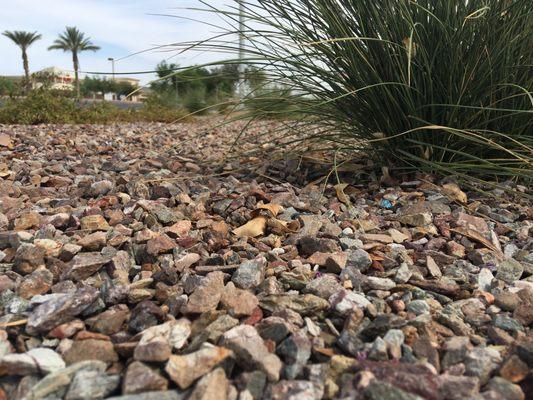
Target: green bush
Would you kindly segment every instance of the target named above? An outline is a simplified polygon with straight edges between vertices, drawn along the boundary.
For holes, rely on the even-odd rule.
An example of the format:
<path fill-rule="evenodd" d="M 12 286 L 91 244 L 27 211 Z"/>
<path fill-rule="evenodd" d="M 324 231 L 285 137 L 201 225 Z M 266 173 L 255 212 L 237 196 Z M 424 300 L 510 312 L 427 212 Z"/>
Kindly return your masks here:
<path fill-rule="evenodd" d="M 0 96 L 14 96 L 18 95 L 22 93 L 23 89 L 19 81 L 12 79 L 4 77 L 0 77 Z"/>
<path fill-rule="evenodd" d="M 5 105 L 0 110 L 0 123 L 9 124 L 23 124 L 32 125 L 46 123 L 76 123 L 77 107 L 73 101 L 61 96 L 54 95 L 44 90 L 36 90 L 29 93 L 26 97 L 20 98 L 14 98 L 7 100 Z"/>
<path fill-rule="evenodd" d="M 261 88 L 251 92 L 244 100 L 245 108 L 255 115 L 261 116 L 263 118 L 275 119 L 291 117 L 298 110 L 294 106 L 294 102 L 295 96 L 292 94 L 290 89 L 279 87 L 275 87 L 271 88 Z"/>
<path fill-rule="evenodd" d="M 533 95 L 533 74 L 531 70 L 533 63 L 533 10 L 530 0 L 392 0 L 370 1 L 338 0 L 263 0 L 259 2 L 243 0 L 248 29 L 244 33 L 248 39 L 246 63 L 267 72 L 265 85 L 284 84 L 296 94 L 291 99 L 293 113 L 303 116 L 303 123 L 293 124 L 301 140 L 327 142 L 336 150 L 365 152 L 378 164 L 413 171 L 423 170 L 449 174 L 469 180 L 477 178 L 498 180 L 518 177 L 529 180 L 533 177 Z M 228 51 L 236 48 L 232 41 L 222 44 L 216 37 L 211 43 L 198 43 L 195 49 Z M 237 12 L 225 10 L 217 11 L 237 27 Z M 257 109 L 248 116 L 265 115 L 265 110 Z"/>
<path fill-rule="evenodd" d="M 207 106 L 205 90 L 200 89 L 195 89 L 191 90 L 184 94 L 181 98 L 181 103 L 189 112 L 194 113 L 202 114 L 205 110 L 204 110 Z"/>
<path fill-rule="evenodd" d="M 0 124 L 24 124 L 31 125 L 47 123 L 68 124 L 88 123 L 95 124 L 104 124 L 118 122 L 136 122 L 140 121 L 155 122 L 170 122 L 186 120 L 188 112 L 176 107 L 170 108 L 152 102 L 138 109 L 122 109 L 110 103 L 104 101 L 85 104 L 78 104 L 75 100 L 51 91 L 41 89 L 30 92 L 26 97 L 8 99 L 3 107 L 0 107 Z"/>

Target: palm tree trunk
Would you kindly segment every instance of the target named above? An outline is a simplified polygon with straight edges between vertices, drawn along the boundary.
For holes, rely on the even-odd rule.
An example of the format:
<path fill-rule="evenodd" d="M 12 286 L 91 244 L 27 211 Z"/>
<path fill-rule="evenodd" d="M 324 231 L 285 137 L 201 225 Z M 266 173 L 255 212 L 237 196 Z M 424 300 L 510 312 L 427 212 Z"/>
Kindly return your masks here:
<path fill-rule="evenodd" d="M 79 63 L 78 56 L 76 51 L 73 51 L 73 63 L 75 76 L 76 94 L 77 98 L 80 98 L 80 91 L 79 72 Z"/>
<path fill-rule="evenodd" d="M 29 66 L 28 57 L 26 51 L 26 49 L 22 49 L 22 55 L 23 65 L 25 77 L 25 85 L 27 90 L 29 90 L 30 86 L 30 81 Z"/>

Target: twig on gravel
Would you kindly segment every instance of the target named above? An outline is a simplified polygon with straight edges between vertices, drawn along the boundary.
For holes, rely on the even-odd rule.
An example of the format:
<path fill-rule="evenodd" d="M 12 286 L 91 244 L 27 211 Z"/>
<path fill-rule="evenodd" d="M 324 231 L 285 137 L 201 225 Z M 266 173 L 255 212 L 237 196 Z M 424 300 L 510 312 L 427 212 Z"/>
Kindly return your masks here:
<path fill-rule="evenodd" d="M 23 325 L 27 323 L 28 321 L 28 319 L 21 319 L 23 320 L 14 321 L 0 324 L 0 328 L 5 328 L 10 327 Z"/>

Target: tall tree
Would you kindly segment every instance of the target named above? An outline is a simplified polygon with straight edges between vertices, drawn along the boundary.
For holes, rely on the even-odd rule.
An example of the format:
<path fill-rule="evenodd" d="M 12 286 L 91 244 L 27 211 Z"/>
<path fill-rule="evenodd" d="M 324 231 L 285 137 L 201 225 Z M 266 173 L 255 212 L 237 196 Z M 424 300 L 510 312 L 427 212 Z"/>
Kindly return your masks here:
<path fill-rule="evenodd" d="M 47 50 L 62 50 L 65 52 L 72 51 L 72 56 L 75 75 L 76 92 L 78 97 L 80 96 L 79 65 L 79 61 L 78 54 L 83 51 L 96 51 L 100 49 L 100 47 L 93 44 L 88 36 L 87 38 L 84 33 L 80 31 L 75 27 L 66 27 L 64 32 L 59 35 L 59 38 L 55 40 L 53 44 Z"/>
<path fill-rule="evenodd" d="M 41 35 L 36 32 L 16 31 L 4 31 L 2 34 L 12 40 L 16 45 L 20 47 L 22 54 L 23 65 L 25 77 L 26 85 L 30 86 L 29 85 L 30 80 L 29 65 L 27 53 L 27 49 L 35 42 L 40 39 L 41 39 Z"/>

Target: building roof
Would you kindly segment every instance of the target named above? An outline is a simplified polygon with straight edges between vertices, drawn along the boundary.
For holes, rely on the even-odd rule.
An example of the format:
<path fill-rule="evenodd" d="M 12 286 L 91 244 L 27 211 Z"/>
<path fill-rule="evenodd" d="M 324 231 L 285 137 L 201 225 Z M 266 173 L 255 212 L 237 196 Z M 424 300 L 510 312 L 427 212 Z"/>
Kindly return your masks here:
<path fill-rule="evenodd" d="M 54 66 L 46 68 L 36 72 L 39 73 L 46 73 L 57 76 L 72 76 L 72 73 L 69 71 L 64 70 Z"/>

